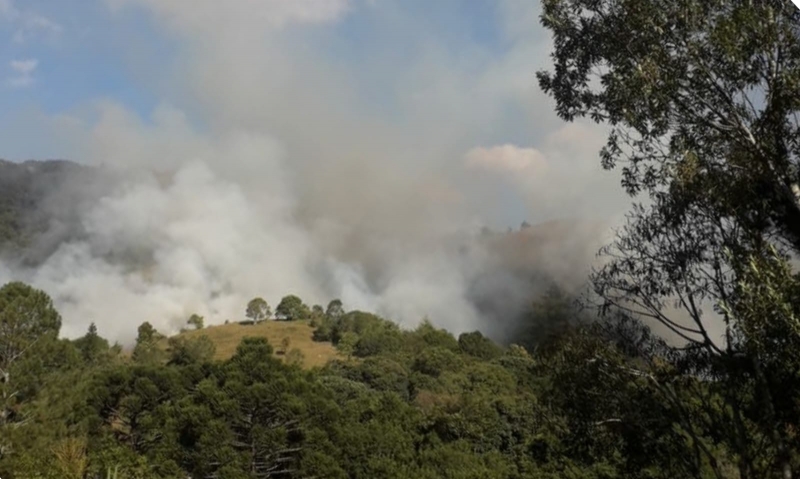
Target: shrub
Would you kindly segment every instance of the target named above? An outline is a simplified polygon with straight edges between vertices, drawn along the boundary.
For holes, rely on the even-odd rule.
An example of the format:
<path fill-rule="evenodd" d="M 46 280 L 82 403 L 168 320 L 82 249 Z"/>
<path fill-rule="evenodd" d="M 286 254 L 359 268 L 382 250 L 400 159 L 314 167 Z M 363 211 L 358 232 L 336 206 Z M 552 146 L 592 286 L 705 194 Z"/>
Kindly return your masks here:
<path fill-rule="evenodd" d="M 471 356 L 486 360 L 490 360 L 498 357 L 502 355 L 504 351 L 499 346 L 489 339 L 483 336 L 478 330 L 474 332 L 466 333 L 461 334 L 458 339 L 458 343 L 461 351 Z"/>
<path fill-rule="evenodd" d="M 304 355 L 300 349 L 294 348 L 286 354 L 286 363 L 290 365 L 301 366 L 305 359 Z"/>
<path fill-rule="evenodd" d="M 442 347 L 435 347 L 422 351 L 415 360 L 413 366 L 413 370 L 432 377 L 439 377 L 444 371 L 454 371 L 459 369 L 462 364 L 462 360 L 454 352 Z"/>
<path fill-rule="evenodd" d="M 397 351 L 401 346 L 402 339 L 399 330 L 382 327 L 366 331 L 360 338 L 355 349 L 354 355 L 358 357 L 363 357 L 374 356 L 383 353 Z"/>

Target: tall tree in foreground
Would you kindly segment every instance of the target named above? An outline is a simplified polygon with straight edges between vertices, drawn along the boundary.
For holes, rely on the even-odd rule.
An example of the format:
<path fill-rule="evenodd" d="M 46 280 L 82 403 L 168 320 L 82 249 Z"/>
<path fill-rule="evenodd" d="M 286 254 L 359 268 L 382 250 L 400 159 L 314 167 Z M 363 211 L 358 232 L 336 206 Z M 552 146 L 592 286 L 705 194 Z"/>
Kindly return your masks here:
<path fill-rule="evenodd" d="M 726 477 L 725 462 L 734 462 L 740 478 L 771 477 L 791 478 L 798 467 L 798 405 L 788 398 L 800 394 L 800 371 L 796 357 L 800 341 L 800 287 L 787 262 L 787 254 L 800 252 L 800 9 L 785 1 L 677 0 L 543 0 L 542 24 L 554 33 L 554 71 L 538 73 L 540 87 L 556 99 L 558 115 L 568 121 L 584 117 L 611 127 L 607 143 L 600 153 L 604 167 L 622 166 L 623 186 L 631 195 L 646 193 L 650 205 L 635 207 L 614 243 L 604 250 L 610 262 L 594 274 L 593 281 L 604 311 L 614 308 L 662 324 L 682 343 L 671 352 L 671 367 L 644 374 L 669 402 L 698 456 L 703 456 L 716 477 Z"/>
<path fill-rule="evenodd" d="M 680 0 L 667 2 L 659 0 L 544 0 L 542 22 L 555 36 L 554 73 L 538 72 L 540 86 L 557 100 L 557 113 L 565 120 L 587 117 L 612 127 L 601 157 L 607 169 L 622 163 L 623 185 L 630 194 L 646 191 L 653 197 L 671 196 L 672 215 L 678 217 L 687 209 L 700 203 L 736 220 L 743 227 L 784 241 L 800 251 L 799 157 L 800 151 L 800 10 L 784 0 Z"/>
<path fill-rule="evenodd" d="M 25 420 L 19 414 L 18 404 L 26 399 L 24 390 L 20 388 L 21 379 L 42 369 L 33 363 L 37 360 L 37 353 L 56 340 L 61 326 L 61 317 L 54 307 L 51 298 L 44 292 L 19 282 L 11 282 L 0 288 L 0 459 L 9 452 L 9 445 L 2 442 L 5 428 L 22 424 Z"/>

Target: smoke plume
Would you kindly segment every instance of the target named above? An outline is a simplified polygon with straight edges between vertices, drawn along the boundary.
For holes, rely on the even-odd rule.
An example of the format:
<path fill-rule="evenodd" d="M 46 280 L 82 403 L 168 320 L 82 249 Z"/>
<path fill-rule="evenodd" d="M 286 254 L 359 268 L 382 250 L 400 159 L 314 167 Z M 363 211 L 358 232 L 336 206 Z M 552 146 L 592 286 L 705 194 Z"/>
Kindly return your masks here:
<path fill-rule="evenodd" d="M 208 325 L 241 318 L 248 299 L 260 295 L 274 306 L 284 294 L 297 294 L 311 305 L 339 297 L 348 309 L 372 310 L 409 327 L 425 318 L 456 333 L 477 329 L 502 337 L 506 324 L 547 280 L 579 287 L 611 218 L 626 204 L 613 176 L 600 173 L 596 154 L 604 139 L 603 131 L 584 123 L 561 125 L 535 84 L 534 71 L 546 65 L 549 41 L 536 24 L 537 9 L 520 0 L 498 2 L 498 23 L 504 48 L 494 53 L 470 41 L 454 54 L 443 32 L 420 25 L 422 16 L 403 2 L 330 0 L 228 0 L 223 8 L 218 0 L 105 0 L 110 21 L 121 22 L 142 14 L 176 51 L 167 58 L 143 60 L 148 55 L 131 55 L 142 85 L 161 101 L 144 117 L 119 100 L 104 98 L 58 114 L 27 110 L 14 128 L 35 128 L 52 142 L 46 149 L 98 168 L 104 173 L 92 184 L 79 175 L 67 178 L 42 203 L 48 219 L 47 232 L 32 245 L 30 261 L 7 260 L 0 278 L 28 280 L 53 296 L 65 320 L 64 335 L 81 335 L 91 321 L 108 337 L 129 342 L 143 320 L 165 333 L 175 333 L 193 312 L 205 316 Z M 560 218 L 592 218 L 590 222 L 555 221 L 510 235 L 480 235 L 483 225 L 500 230 L 525 220 L 537 223 Z M 374 38 L 368 46 L 350 44 L 341 24 L 359 20 Z M 128 49 L 150 51 L 132 37 Z"/>

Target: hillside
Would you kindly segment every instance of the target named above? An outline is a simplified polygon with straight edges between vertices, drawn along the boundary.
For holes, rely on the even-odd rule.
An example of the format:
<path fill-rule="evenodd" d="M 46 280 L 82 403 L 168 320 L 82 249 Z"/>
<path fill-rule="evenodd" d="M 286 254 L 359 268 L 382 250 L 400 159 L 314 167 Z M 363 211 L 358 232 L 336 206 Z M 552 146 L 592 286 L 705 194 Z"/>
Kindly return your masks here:
<path fill-rule="evenodd" d="M 63 242 L 82 235 L 81 213 L 85 210 L 86 206 L 113 189 L 116 185 L 115 176 L 109 170 L 87 166 L 64 160 L 11 162 L 0 159 L 0 255 L 37 265 Z"/>
<path fill-rule="evenodd" d="M 214 359 L 219 360 L 226 360 L 233 356 L 237 348 L 245 337 L 264 337 L 275 347 L 275 356 L 283 361 L 287 357 L 280 348 L 285 337 L 289 339 L 289 351 L 296 349 L 302 353 L 303 357 L 302 364 L 304 368 L 311 368 L 325 365 L 329 360 L 337 357 L 338 353 L 330 342 L 315 342 L 312 338 L 314 328 L 306 321 L 276 321 L 270 320 L 254 325 L 246 325 L 235 323 L 207 327 L 203 329 L 183 332 L 179 336 L 194 338 L 201 336 L 207 336 L 214 344 L 216 349 Z"/>

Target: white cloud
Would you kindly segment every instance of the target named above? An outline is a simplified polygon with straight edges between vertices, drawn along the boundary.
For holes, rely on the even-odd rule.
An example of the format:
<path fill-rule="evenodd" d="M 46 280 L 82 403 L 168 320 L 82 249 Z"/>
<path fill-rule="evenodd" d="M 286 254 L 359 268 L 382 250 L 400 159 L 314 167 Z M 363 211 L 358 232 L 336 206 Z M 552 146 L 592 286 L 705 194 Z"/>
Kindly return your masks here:
<path fill-rule="evenodd" d="M 259 29 L 281 27 L 293 23 L 323 23 L 339 19 L 349 8 L 349 0 L 227 0 L 223 2 L 216 0 L 194 0 L 190 3 L 183 0 L 105 0 L 114 10 L 129 5 L 138 5 L 150 10 L 171 27 L 183 33 L 194 34 L 226 35 L 231 33 L 245 35 Z"/>
<path fill-rule="evenodd" d="M 41 15 L 32 12 L 28 12 L 22 16 L 21 24 L 14 34 L 12 40 L 16 43 L 24 43 L 37 35 L 53 36 L 59 34 L 63 31 L 63 27 L 59 24 Z"/>
<path fill-rule="evenodd" d="M 9 63 L 10 69 L 15 73 L 6 81 L 11 86 L 21 88 L 29 86 L 35 81 L 33 75 L 39 64 L 38 59 L 27 59 L 25 60 L 13 60 Z"/>
<path fill-rule="evenodd" d="M 543 155 L 534 148 L 523 148 L 509 144 L 489 148 L 479 147 L 474 148 L 465 154 L 465 163 L 467 167 L 514 174 L 520 173 L 543 174 L 547 168 L 547 163 Z"/>
<path fill-rule="evenodd" d="M 63 31 L 63 27 L 54 21 L 32 10 L 21 10 L 17 8 L 11 0 L 0 0 L 0 19 L 10 23 L 14 28 L 14 33 L 11 40 L 16 43 L 24 43 L 32 38 L 39 36 L 51 37 L 55 35 L 59 34 Z"/>
<path fill-rule="evenodd" d="M 11 0 L 0 0 L 0 19 L 15 19 L 18 13 Z"/>
<path fill-rule="evenodd" d="M 16 72 L 23 75 L 31 75 L 38 65 L 38 59 L 28 59 L 26 60 L 15 60 L 10 62 L 11 69 Z"/>
<path fill-rule="evenodd" d="M 0 0 L 0 20 L 8 22 L 16 22 L 20 20 L 23 14 L 15 7 L 11 0 Z"/>

